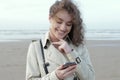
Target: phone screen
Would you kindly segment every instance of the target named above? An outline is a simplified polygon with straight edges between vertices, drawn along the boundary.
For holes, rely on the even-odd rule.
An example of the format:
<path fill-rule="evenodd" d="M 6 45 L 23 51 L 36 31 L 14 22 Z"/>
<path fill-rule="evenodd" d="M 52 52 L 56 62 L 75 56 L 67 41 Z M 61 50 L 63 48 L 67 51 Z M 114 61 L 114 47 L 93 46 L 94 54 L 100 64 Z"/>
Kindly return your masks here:
<path fill-rule="evenodd" d="M 76 63 L 74 62 L 68 62 L 63 65 L 63 69 L 64 69 L 70 66 L 76 65 Z"/>

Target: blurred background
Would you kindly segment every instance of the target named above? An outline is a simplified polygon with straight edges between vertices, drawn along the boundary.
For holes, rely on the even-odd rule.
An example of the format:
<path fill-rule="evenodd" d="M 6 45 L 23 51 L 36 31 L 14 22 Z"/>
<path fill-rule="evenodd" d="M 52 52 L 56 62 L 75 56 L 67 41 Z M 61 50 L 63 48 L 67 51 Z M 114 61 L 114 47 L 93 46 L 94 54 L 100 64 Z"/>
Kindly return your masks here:
<path fill-rule="evenodd" d="M 55 0 L 42 0 L 44 1 L 38 0 L 0 0 L 0 40 L 19 39 L 24 39 L 39 38 L 40 34 L 44 33 L 45 31 L 49 29 L 49 23 L 48 19 L 49 15 L 49 7 L 53 4 Z M 72 0 L 76 2 L 75 3 L 79 8 L 81 12 L 84 23 L 85 24 L 86 34 L 87 39 L 120 39 L 120 25 L 119 20 L 120 22 L 120 15 L 119 17 L 120 11 L 120 1 L 118 0 L 78 0 Z"/>
<path fill-rule="evenodd" d="M 27 51 L 29 44 L 30 43 L 32 39 L 38 39 L 42 36 L 48 31 L 49 27 L 49 23 L 48 19 L 49 15 L 49 7 L 56 1 L 54 0 L 0 0 L 0 80 L 23 80 L 25 79 L 26 59 Z M 95 69 L 96 76 L 96 80 L 120 80 L 120 61 L 119 57 L 120 57 L 119 51 L 120 47 L 120 15 L 119 17 L 120 11 L 120 0 L 73 0 L 74 2 L 79 8 L 81 12 L 81 15 L 83 19 L 85 30 L 86 30 L 85 34 L 86 44 L 90 53 L 92 62 Z"/>

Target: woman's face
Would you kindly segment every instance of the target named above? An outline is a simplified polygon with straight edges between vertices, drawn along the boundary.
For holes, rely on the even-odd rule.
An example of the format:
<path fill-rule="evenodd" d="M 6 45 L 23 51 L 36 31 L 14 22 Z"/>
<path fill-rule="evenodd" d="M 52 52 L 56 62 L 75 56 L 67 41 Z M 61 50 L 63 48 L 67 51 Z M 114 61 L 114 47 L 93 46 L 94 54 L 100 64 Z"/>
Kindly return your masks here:
<path fill-rule="evenodd" d="M 52 41 L 59 41 L 57 40 L 61 39 L 65 38 L 70 31 L 72 27 L 72 18 L 70 14 L 68 14 L 68 12 L 64 10 L 60 10 L 62 11 L 57 12 L 55 16 L 53 17 L 50 16 L 49 19 L 51 24 L 50 31 L 50 37 Z"/>

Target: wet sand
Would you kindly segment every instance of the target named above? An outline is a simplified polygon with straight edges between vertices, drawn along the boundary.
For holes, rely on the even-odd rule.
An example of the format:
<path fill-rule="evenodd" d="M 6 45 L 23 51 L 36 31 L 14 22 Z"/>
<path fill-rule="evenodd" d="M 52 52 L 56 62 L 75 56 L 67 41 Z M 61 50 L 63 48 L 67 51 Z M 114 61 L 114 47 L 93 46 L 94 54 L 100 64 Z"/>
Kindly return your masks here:
<path fill-rule="evenodd" d="M 95 70 L 96 76 L 96 80 L 120 80 L 120 53 L 120 41 L 114 41 L 108 40 L 104 41 L 98 40 L 99 41 L 94 40 L 90 40 L 86 42 L 86 44 L 90 53 L 91 59 Z M 30 41 L 24 40 L 26 41 L 10 42 L 0 42 L 0 80 L 25 80 L 25 73 L 26 59 L 27 51 Z"/>

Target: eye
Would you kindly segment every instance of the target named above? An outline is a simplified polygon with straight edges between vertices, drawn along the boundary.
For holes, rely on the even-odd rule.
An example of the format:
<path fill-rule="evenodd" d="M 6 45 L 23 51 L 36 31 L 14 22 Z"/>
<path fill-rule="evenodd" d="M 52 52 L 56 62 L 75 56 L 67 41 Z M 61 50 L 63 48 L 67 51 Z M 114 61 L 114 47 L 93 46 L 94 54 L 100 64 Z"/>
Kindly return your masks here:
<path fill-rule="evenodd" d="M 55 19 L 56 23 L 61 24 L 63 23 L 63 20 L 58 18 Z"/>
<path fill-rule="evenodd" d="M 72 23 L 67 23 L 66 25 L 68 26 L 72 26 Z"/>
<path fill-rule="evenodd" d="M 61 21 L 57 21 L 58 24 L 62 24 L 62 22 Z"/>

